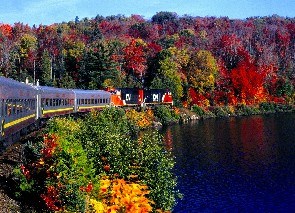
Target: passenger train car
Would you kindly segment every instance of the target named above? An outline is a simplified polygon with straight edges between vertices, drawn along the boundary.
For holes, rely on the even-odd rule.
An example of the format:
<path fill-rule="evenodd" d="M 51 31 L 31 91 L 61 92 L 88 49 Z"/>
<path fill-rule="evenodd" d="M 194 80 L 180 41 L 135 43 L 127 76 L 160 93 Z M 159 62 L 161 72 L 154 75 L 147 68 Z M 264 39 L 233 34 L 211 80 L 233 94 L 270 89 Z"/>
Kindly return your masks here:
<path fill-rule="evenodd" d="M 15 133 L 34 123 L 36 119 L 36 111 L 37 103 L 36 105 L 38 91 L 31 86 L 6 78 L 0 77 L 0 141 L 9 135 L 13 135 Z"/>
<path fill-rule="evenodd" d="M 33 86 L 0 76 L 0 141 L 4 141 L 8 144 L 16 140 L 13 138 L 19 138 L 21 132 L 26 130 L 33 125 L 38 125 L 40 120 L 55 116 L 83 112 L 88 112 L 92 110 L 98 110 L 106 106 L 125 107 L 130 107 L 147 105 L 166 104 L 173 104 L 172 94 L 166 90 L 125 88 L 115 89 L 110 91 L 98 90 L 63 89 L 44 86 Z M 0 143 L 0 146 L 6 145 Z"/>

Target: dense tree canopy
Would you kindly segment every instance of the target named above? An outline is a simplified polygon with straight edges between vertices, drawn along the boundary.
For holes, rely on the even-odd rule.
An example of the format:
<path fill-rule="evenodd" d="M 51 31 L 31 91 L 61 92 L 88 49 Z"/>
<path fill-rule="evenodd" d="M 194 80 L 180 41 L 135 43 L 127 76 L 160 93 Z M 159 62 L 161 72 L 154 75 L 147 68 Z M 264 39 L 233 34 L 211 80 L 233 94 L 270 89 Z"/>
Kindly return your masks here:
<path fill-rule="evenodd" d="M 103 17 L 99 15 L 92 19 L 76 17 L 75 21 L 65 22 L 46 26 L 42 25 L 31 27 L 22 23 L 8 24 L 0 24 L 0 67 L 1 75 L 23 81 L 27 78 L 31 81 L 36 78 L 44 85 L 98 89 L 106 87 L 121 87 L 128 86 L 162 88 L 170 89 L 179 104 L 190 97 L 189 90 L 198 100 L 209 101 L 211 105 L 218 104 L 254 104 L 266 101 L 280 100 L 294 102 L 295 68 L 295 19 L 276 16 L 262 17 L 253 17 L 242 20 L 236 19 L 232 20 L 226 17 L 194 17 L 186 15 L 180 16 L 172 12 L 158 12 L 149 21 L 138 15 L 133 15 L 129 17 L 122 15 Z"/>

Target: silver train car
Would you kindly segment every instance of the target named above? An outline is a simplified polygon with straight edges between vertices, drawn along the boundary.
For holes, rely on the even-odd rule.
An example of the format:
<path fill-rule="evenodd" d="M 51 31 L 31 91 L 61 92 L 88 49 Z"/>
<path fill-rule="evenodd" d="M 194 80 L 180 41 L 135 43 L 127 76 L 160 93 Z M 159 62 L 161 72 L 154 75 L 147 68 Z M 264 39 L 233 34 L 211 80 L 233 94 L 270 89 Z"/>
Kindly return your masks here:
<path fill-rule="evenodd" d="M 0 142 L 6 138 L 12 139 L 17 136 L 16 134 L 25 129 L 36 121 L 37 117 L 37 95 L 38 91 L 31 86 L 16 81 L 8 78 L 0 77 Z"/>
<path fill-rule="evenodd" d="M 109 105 L 111 100 L 111 93 L 101 90 L 90 90 L 68 89 L 56 88 L 44 86 L 32 86 L 10 79 L 4 77 L 0 77 L 0 142 L 0 146 L 6 146 L 19 139 L 22 132 L 26 133 L 27 129 L 32 126 L 38 125 L 40 120 L 42 119 L 60 115 L 65 115 L 78 112 L 87 112 L 93 110 L 98 110 Z"/>
<path fill-rule="evenodd" d="M 74 93 L 75 99 L 74 97 L 75 102 L 74 106 L 75 104 L 74 112 L 85 112 L 90 111 L 94 109 L 95 110 L 100 109 L 110 104 L 111 100 L 111 94 L 112 93 L 101 90 L 83 90 L 76 89 L 72 90 Z"/>
<path fill-rule="evenodd" d="M 75 108 L 75 97 L 74 92 L 68 89 L 57 88 L 44 86 L 35 86 L 37 87 L 33 87 L 38 91 L 37 100 L 37 118 L 47 118 L 58 115 L 63 115 L 73 113 Z"/>

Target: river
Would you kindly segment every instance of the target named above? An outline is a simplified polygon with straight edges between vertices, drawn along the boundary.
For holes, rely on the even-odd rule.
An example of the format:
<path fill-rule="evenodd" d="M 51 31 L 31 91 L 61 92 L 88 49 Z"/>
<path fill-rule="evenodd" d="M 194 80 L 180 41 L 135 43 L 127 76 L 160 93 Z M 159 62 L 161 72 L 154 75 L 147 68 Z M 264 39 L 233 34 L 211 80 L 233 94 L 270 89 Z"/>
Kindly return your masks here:
<path fill-rule="evenodd" d="M 173 212 L 295 212 L 295 113 L 291 114 L 277 114 L 234 118 L 201 120 L 195 122 L 167 127 L 164 131 L 166 145 L 171 148 L 176 160 L 175 173 L 178 177 L 178 188 L 184 197 L 178 203 Z"/>

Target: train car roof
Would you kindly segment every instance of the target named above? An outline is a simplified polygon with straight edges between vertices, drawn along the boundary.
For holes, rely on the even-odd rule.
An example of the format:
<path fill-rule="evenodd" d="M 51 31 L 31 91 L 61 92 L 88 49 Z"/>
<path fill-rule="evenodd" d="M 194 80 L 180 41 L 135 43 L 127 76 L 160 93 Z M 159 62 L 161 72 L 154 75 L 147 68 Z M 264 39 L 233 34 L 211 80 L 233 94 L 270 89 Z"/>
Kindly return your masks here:
<path fill-rule="evenodd" d="M 100 97 L 106 98 L 110 97 L 111 93 L 103 90 L 86 90 L 76 89 L 71 90 L 75 93 L 76 98 L 85 98 L 83 99 L 92 98 L 102 98 Z"/>
<path fill-rule="evenodd" d="M 57 92 L 68 93 L 72 93 L 72 90 L 70 89 L 60 88 L 45 86 L 36 86 L 35 88 L 43 92 Z"/>
<path fill-rule="evenodd" d="M 7 78 L 0 76 L 0 98 L 3 99 L 25 99 L 34 98 L 37 93 L 37 91 L 33 86 L 8 78 Z"/>
<path fill-rule="evenodd" d="M 35 87 L 43 97 L 50 98 L 74 98 L 74 94 L 72 90 L 71 89 L 59 88 L 52 87 L 46 86 L 35 86 Z"/>

